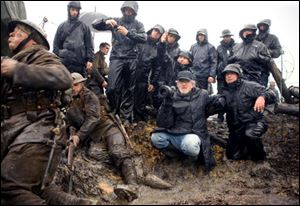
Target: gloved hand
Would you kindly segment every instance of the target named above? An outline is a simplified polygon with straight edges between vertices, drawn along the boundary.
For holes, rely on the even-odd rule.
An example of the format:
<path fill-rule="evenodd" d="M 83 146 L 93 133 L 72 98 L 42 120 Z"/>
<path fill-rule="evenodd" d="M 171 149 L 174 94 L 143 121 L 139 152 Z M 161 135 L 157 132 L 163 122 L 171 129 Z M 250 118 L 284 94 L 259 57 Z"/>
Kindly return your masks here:
<path fill-rule="evenodd" d="M 248 124 L 245 133 L 246 136 L 253 140 L 258 139 L 262 139 L 262 135 L 266 132 L 267 128 L 265 124 L 261 122 L 257 122 L 256 124 Z"/>

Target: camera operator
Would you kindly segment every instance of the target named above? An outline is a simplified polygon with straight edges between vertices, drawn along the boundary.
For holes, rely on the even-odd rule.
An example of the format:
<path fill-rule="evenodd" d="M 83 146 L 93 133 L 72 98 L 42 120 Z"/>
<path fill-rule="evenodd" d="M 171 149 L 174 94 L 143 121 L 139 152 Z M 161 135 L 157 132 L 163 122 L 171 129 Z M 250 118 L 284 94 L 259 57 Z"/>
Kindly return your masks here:
<path fill-rule="evenodd" d="M 195 78 L 192 72 L 186 70 L 178 73 L 176 84 L 177 88 L 174 93 L 173 93 L 171 88 L 163 87 L 160 90 L 161 96 L 163 96 L 164 100 L 158 112 L 157 121 L 158 128 L 156 128 L 151 137 L 151 141 L 155 147 L 162 150 L 165 154 L 170 156 L 170 152 L 175 151 L 179 152 L 191 157 L 191 159 L 196 160 L 198 159 L 199 154 L 202 155 L 206 170 L 209 171 L 215 164 L 211 149 L 210 139 L 207 128 L 206 118 L 213 113 L 219 112 L 217 110 L 222 109 L 225 102 L 224 98 L 220 96 L 209 96 L 206 90 L 200 89 L 195 86 Z"/>

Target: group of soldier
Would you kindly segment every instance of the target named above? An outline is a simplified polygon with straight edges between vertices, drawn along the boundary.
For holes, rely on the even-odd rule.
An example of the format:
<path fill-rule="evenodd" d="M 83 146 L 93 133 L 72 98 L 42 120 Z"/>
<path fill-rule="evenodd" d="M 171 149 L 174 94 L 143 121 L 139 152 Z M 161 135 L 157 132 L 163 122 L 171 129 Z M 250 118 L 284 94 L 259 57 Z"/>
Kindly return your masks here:
<path fill-rule="evenodd" d="M 267 124 L 262 113 L 266 104 L 275 103 L 275 93 L 266 88 L 269 74 L 268 67 L 272 59 L 281 56 L 281 47 L 276 36 L 269 33 L 270 20 L 263 20 L 256 25 L 248 24 L 238 34 L 244 42 L 236 44 L 232 38 L 233 34 L 227 29 L 223 31 L 221 45 L 216 48 L 208 42 L 208 33 L 206 29 L 200 29 L 196 35 L 196 42 L 189 51 L 180 50 L 178 42 L 181 37 L 176 29 L 171 28 L 166 33 L 162 26 L 158 24 L 145 33 L 143 24 L 135 19 L 138 12 L 138 3 L 133 1 L 125 1 L 121 8 L 123 17 L 99 19 L 92 24 L 96 30 L 110 30 L 112 34 L 112 48 L 109 68 L 104 59 L 110 48 L 110 43 L 100 43 L 99 51 L 94 55 L 91 32 L 88 26 L 79 20 L 81 5 L 77 0 L 68 3 L 68 19 L 59 26 L 54 40 L 53 53 L 48 52 L 50 47 L 43 30 L 27 20 L 16 20 L 9 23 L 9 47 L 13 53 L 12 58 L 1 58 L 1 191 L 2 197 L 1 204 L 92 204 L 96 202 L 79 198 L 71 198 L 66 194 L 59 192 L 50 184 L 60 161 L 62 150 L 71 142 L 76 146 L 81 145 L 91 149 L 104 142 L 108 146 L 109 152 L 115 164 L 121 171 L 127 184 L 137 186 L 137 179 L 131 149 L 126 140 L 122 124 L 126 126 L 135 121 L 146 121 L 150 112 L 146 109 L 149 105 L 157 110 L 157 127 L 150 138 L 155 147 L 164 151 L 178 151 L 197 160 L 202 159 L 207 171 L 211 170 L 215 164 L 212 153 L 206 120 L 209 115 L 218 114 L 222 118 L 225 112 L 230 134 L 226 153 L 229 159 L 242 159 L 263 160 L 266 156 L 262 142 L 262 135 L 267 131 Z M 208 85 L 218 80 L 218 94 L 213 96 L 207 93 Z M 76 132 L 71 135 L 70 126 L 74 127 Z M 165 96 L 161 88 L 167 89 Z M 256 37 L 257 26 L 260 32 Z"/>

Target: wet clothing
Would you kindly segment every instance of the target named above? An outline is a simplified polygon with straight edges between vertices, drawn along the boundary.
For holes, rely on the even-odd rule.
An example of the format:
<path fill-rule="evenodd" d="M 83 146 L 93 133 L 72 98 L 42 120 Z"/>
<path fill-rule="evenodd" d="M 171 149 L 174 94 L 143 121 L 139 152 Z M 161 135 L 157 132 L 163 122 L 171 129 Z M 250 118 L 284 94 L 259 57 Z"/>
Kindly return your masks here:
<path fill-rule="evenodd" d="M 53 53 L 60 57 L 62 62 L 68 69 L 71 73 L 76 72 L 82 74 L 85 78 L 86 74 L 86 70 L 85 68 L 87 62 L 93 62 L 94 58 L 94 53 L 92 37 L 90 29 L 87 25 L 76 18 L 70 18 L 58 26 L 54 40 L 53 49 Z M 74 26 L 75 29 L 70 33 L 69 33 Z"/>
<path fill-rule="evenodd" d="M 74 97 L 71 105 L 68 111 L 67 110 L 67 115 L 70 125 L 75 127 L 77 131 L 76 132 L 80 139 L 80 143 L 87 146 L 94 147 L 100 144 L 106 143 L 108 147 L 109 152 L 114 162 L 117 166 L 122 168 L 126 174 L 122 173 L 125 177 L 126 182 L 132 182 L 136 181 L 136 175 L 132 165 L 131 154 L 126 146 L 124 137 L 118 128 L 109 116 L 107 112 L 100 104 L 98 99 L 94 93 L 88 89 L 84 87 L 82 91 L 78 95 Z"/>
<path fill-rule="evenodd" d="M 262 84 L 261 77 L 261 72 L 266 69 L 265 68 L 267 64 L 271 61 L 271 56 L 266 46 L 262 43 L 254 39 L 255 35 L 252 36 L 248 38 L 242 38 L 244 42 L 236 44 L 233 48 L 233 55 L 229 57 L 228 61 L 230 62 L 228 63 L 235 63 L 240 64 L 242 69 L 243 69 L 243 79 L 250 81 L 253 81 Z M 242 37 L 242 34 L 239 35 Z"/>
<path fill-rule="evenodd" d="M 142 121 L 147 121 L 146 106 L 151 95 L 148 91 L 148 85 L 150 84 L 154 85 L 154 90 L 158 90 L 157 86 L 157 82 L 159 77 L 160 66 L 157 55 L 157 48 L 158 40 L 153 40 L 148 34 L 146 44 L 139 44 L 139 51 L 137 59 L 136 78 L 135 96 L 134 101 L 135 99 L 134 110 L 134 120 L 137 121 L 141 120 Z"/>
<path fill-rule="evenodd" d="M 278 58 L 282 53 L 282 48 L 278 39 L 277 36 L 274 35 L 269 33 L 269 28 L 266 32 L 259 31 L 259 33 L 256 37 L 256 40 L 262 42 L 268 49 L 272 58 Z M 268 67 L 264 67 L 264 68 L 262 71 L 261 77 L 262 79 L 262 83 L 266 88 L 268 84 L 268 78 L 270 74 L 270 71 L 266 68 Z"/>
<path fill-rule="evenodd" d="M 106 19 L 101 19 L 93 24 L 94 28 L 101 31 L 106 30 L 111 30 L 112 34 L 112 49 L 110 57 L 110 68 L 108 76 L 108 87 L 106 92 L 111 106 L 114 112 L 115 113 L 120 114 L 120 117 L 125 120 L 132 121 L 132 116 L 134 105 L 134 93 L 136 81 L 136 60 L 138 51 L 137 44 L 146 42 L 146 35 L 143 24 L 133 18 L 130 21 L 124 17 L 120 18 L 113 18 L 117 23 L 118 25 L 123 26 L 127 28 L 128 32 L 127 36 L 123 36 L 122 34 L 118 33 L 116 28 L 111 28 L 111 26 L 105 24 Z"/>
<path fill-rule="evenodd" d="M 211 149 L 210 138 L 207 129 L 207 124 L 206 119 L 208 116 L 217 112 L 221 109 L 223 104 L 222 97 L 214 96 L 208 96 L 207 91 L 199 88 L 194 88 L 190 93 L 186 95 L 181 95 L 178 90 L 171 99 L 165 99 L 160 108 L 157 117 L 157 124 L 158 128 L 155 129 L 154 133 L 160 132 L 167 133 L 173 135 L 196 134 L 200 138 L 201 144 L 200 153 L 199 155 L 204 157 L 204 161 L 206 169 L 210 170 L 215 164 Z"/>
<path fill-rule="evenodd" d="M 108 74 L 109 69 L 107 64 L 105 61 L 105 55 L 100 51 L 98 51 L 95 55 L 95 59 L 93 63 L 93 70 L 90 72 L 88 72 L 88 79 L 86 83 L 86 86 L 98 96 L 98 97 L 104 94 L 104 87 L 103 89 L 102 84 L 104 81 L 108 81 L 106 77 Z"/>
<path fill-rule="evenodd" d="M 217 69 L 216 73 L 217 77 L 217 86 L 218 92 L 219 94 L 221 90 L 224 85 L 224 79 L 222 73 L 225 67 L 227 66 L 228 62 L 228 57 L 233 55 L 233 48 L 236 43 L 235 42 L 232 38 L 231 41 L 229 43 L 225 43 L 224 40 L 221 41 L 219 46 L 217 48 Z"/>
<path fill-rule="evenodd" d="M 11 58 L 18 61 L 12 77 L 1 77 L 1 172 L 1 189 L 2 199 L 5 203 L 10 205 L 19 204 L 45 204 L 45 202 L 40 196 L 42 192 L 40 188 L 46 168 L 54 138 L 54 133 L 50 131 L 56 126 L 55 120 L 57 116 L 58 104 L 60 97 L 58 90 L 62 91 L 71 87 L 72 83 L 72 79 L 69 72 L 60 62 L 57 56 L 47 51 L 43 46 L 35 45 L 21 51 Z M 50 183 L 53 177 L 60 158 L 60 154 L 66 139 L 61 135 L 57 144 L 54 154 L 46 185 Z"/>
<path fill-rule="evenodd" d="M 226 99 L 226 118 L 229 129 L 229 137 L 228 146 L 226 152 L 228 158 L 233 159 L 244 159 L 261 160 L 265 158 L 265 151 L 264 151 L 261 137 L 267 130 L 267 124 L 263 114 L 255 111 L 253 109 L 256 100 L 259 96 L 263 96 L 265 98 L 266 104 L 270 104 L 275 103 L 276 100 L 274 92 L 257 83 L 239 79 L 238 81 L 229 85 L 225 83 L 225 87 L 223 93 Z M 259 129 L 258 133 L 260 133 L 255 137 L 251 137 L 247 134 L 248 130 L 251 134 L 252 130 L 256 130 Z M 256 128 L 259 126 L 261 128 Z"/>
<path fill-rule="evenodd" d="M 215 47 L 211 44 L 209 43 L 207 39 L 203 42 L 200 42 L 197 37 L 197 41 L 198 42 L 193 45 L 192 45 L 190 50 L 193 56 L 193 65 L 192 70 L 196 76 L 197 84 L 198 87 L 204 89 L 208 90 L 208 77 L 212 77 L 215 78 L 216 76 L 217 62 L 217 53 Z"/>

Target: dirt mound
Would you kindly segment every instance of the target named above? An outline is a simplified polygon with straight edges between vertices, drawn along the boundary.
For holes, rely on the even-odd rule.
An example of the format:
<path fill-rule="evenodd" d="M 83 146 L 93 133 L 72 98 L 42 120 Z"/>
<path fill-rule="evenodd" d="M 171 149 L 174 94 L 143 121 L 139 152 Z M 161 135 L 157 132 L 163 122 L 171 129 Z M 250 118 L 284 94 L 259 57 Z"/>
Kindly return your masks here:
<path fill-rule="evenodd" d="M 150 134 L 155 126 L 155 121 L 150 121 L 146 123 L 142 122 L 127 128 L 128 133 L 133 144 L 135 152 L 143 162 L 143 168 L 146 173 L 152 173 L 175 186 L 170 190 L 153 189 L 148 186 L 141 185 L 139 189 L 139 198 L 129 204 L 250 204 L 299 204 L 299 119 L 294 117 L 283 115 L 268 115 L 269 129 L 264 138 L 264 144 L 268 155 L 266 161 L 257 163 L 250 161 L 235 161 L 227 160 L 224 154 L 224 149 L 217 145 L 213 145 L 217 165 L 211 173 L 205 174 L 202 166 L 185 157 L 172 159 L 166 157 L 152 146 L 150 140 Z M 127 202 L 122 202 L 111 192 L 105 192 L 119 184 L 123 184 L 122 178 L 120 172 L 105 157 L 103 161 L 97 161 L 87 158 L 84 151 L 78 151 L 75 160 L 75 172 L 73 177 L 74 183 L 72 194 L 81 197 L 96 198 L 107 204 L 128 204 Z M 226 123 L 218 124 L 213 117 L 208 120 L 209 133 L 226 138 L 228 134 Z M 68 189 L 68 176 L 64 165 L 62 163 L 55 179 L 55 183 L 61 186 L 66 192 Z"/>

